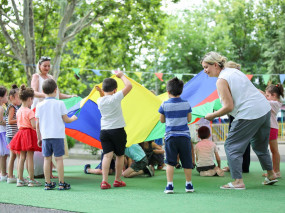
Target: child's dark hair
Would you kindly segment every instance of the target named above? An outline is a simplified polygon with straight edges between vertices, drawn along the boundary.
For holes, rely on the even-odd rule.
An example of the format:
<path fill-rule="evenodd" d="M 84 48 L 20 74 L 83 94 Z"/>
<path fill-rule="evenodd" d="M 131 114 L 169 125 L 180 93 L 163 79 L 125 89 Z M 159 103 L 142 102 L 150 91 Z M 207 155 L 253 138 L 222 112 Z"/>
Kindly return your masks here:
<path fill-rule="evenodd" d="M 182 80 L 180 80 L 176 77 L 172 79 L 167 82 L 167 84 L 166 88 L 169 93 L 174 96 L 178 96 L 182 94 L 184 84 Z"/>
<path fill-rule="evenodd" d="M 272 96 L 274 93 L 277 94 L 279 100 L 281 95 L 282 98 L 284 98 L 284 89 L 282 85 L 282 84 L 279 83 L 275 85 L 271 85 L 267 86 L 266 91 L 270 93 Z"/>
<path fill-rule="evenodd" d="M 103 83 L 102 88 L 104 92 L 111 92 L 117 88 L 118 87 L 117 84 L 116 80 L 112 78 L 107 78 L 103 80 Z"/>
<path fill-rule="evenodd" d="M 210 137 L 210 129 L 206 126 L 201 126 L 198 130 L 198 137 L 201 139 L 206 139 Z"/>
<path fill-rule="evenodd" d="M 4 86 L 0 86 L 0 97 L 4 97 L 7 91 L 7 90 Z"/>
<path fill-rule="evenodd" d="M 57 86 L 56 82 L 52 79 L 48 79 L 44 81 L 42 87 L 44 93 L 47 94 L 52 94 L 55 90 L 57 87 Z"/>
<path fill-rule="evenodd" d="M 11 90 L 9 92 L 9 98 L 11 96 L 15 97 L 15 95 L 19 90 L 19 89 L 16 84 L 13 84 Z"/>
<path fill-rule="evenodd" d="M 27 87 L 23 84 L 24 85 L 21 85 L 19 94 L 19 98 L 23 101 L 27 101 L 27 100 L 29 97 L 33 98 L 34 96 L 34 90 L 31 88 Z"/>

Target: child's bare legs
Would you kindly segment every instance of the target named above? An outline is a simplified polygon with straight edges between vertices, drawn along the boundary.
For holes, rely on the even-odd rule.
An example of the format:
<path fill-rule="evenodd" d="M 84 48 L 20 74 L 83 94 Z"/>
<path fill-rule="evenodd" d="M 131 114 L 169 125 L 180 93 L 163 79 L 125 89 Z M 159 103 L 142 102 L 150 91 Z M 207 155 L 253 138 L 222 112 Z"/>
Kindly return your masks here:
<path fill-rule="evenodd" d="M 13 178 L 13 173 L 15 158 L 16 160 L 17 155 L 11 151 L 10 152 L 10 157 L 8 167 L 8 178 Z M 19 156 L 18 158 L 18 162 L 17 162 L 19 166 Z"/>
<path fill-rule="evenodd" d="M 44 168 L 45 182 L 47 183 L 51 183 L 51 169 L 50 171 L 51 164 L 52 156 L 48 156 L 50 157 L 44 157 Z"/>
<path fill-rule="evenodd" d="M 29 175 L 30 180 L 34 181 L 34 161 L 33 159 L 34 155 L 34 151 L 27 151 L 27 168 Z"/>
<path fill-rule="evenodd" d="M 190 182 L 192 179 L 192 169 L 188 169 L 184 168 L 185 177 L 187 182 Z"/>
<path fill-rule="evenodd" d="M 63 160 L 63 156 L 59 157 L 55 157 L 57 169 L 58 174 L 59 182 L 64 183 L 64 169 Z"/>
<path fill-rule="evenodd" d="M 113 152 L 111 152 L 104 154 L 104 156 L 102 162 L 102 181 L 108 182 L 108 177 L 110 165 L 111 161 L 113 157 Z M 117 169 L 117 159 L 116 161 L 116 171 Z M 117 171 L 116 172 L 117 174 Z"/>
<path fill-rule="evenodd" d="M 272 159 L 273 165 L 273 169 L 275 173 L 279 173 L 280 171 L 280 156 L 278 148 L 278 144 L 277 140 L 270 140 L 269 142 L 271 153 L 272 151 Z"/>
<path fill-rule="evenodd" d="M 129 168 L 125 170 L 122 174 L 125 178 L 129 178 L 140 175 L 144 174 L 144 172 L 145 171 L 141 170 L 137 172 L 133 169 L 130 167 Z"/>
<path fill-rule="evenodd" d="M 121 181 L 121 177 L 124 164 L 124 155 L 120 156 L 116 156 L 115 167 L 115 181 Z M 109 164 L 110 166 L 110 161 Z"/>
<path fill-rule="evenodd" d="M 173 182 L 174 168 L 174 166 L 172 166 L 168 164 L 167 163 L 166 174 L 167 178 L 167 182 Z M 191 176 L 190 174 L 190 178 L 191 180 Z M 186 177 L 186 174 L 185 175 Z"/>
<path fill-rule="evenodd" d="M 24 169 L 24 165 L 26 158 L 26 156 L 27 152 L 25 151 L 21 151 L 20 154 L 20 156 L 18 168 L 18 178 L 19 180 L 24 181 L 23 174 Z"/>
<path fill-rule="evenodd" d="M 224 172 L 221 168 L 217 167 L 214 168 L 214 169 L 218 176 L 223 177 L 224 176 Z"/>
<path fill-rule="evenodd" d="M 5 156 L 0 156 L 0 162 L 1 166 L 0 164 L 1 172 L 1 176 L 6 176 L 7 174 L 7 167 L 6 169 L 7 165 L 7 162 L 6 164 L 7 160 L 7 155 L 3 155 Z"/>

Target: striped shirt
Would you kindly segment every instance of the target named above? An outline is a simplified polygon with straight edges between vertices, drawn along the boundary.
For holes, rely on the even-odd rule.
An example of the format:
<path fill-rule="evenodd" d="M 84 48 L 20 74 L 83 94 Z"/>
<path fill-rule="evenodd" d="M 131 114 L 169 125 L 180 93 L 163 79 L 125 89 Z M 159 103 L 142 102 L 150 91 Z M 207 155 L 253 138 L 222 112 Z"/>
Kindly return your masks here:
<path fill-rule="evenodd" d="M 185 136 L 186 137 L 190 138 L 190 132 L 188 126 L 188 122 L 187 117 L 189 112 L 190 114 L 192 111 L 190 104 L 187 101 L 183 100 L 179 97 L 180 98 L 171 98 L 164 102 L 162 104 L 159 109 L 159 113 L 163 114 L 165 117 L 166 131 L 165 136 L 165 140 L 166 140 L 171 137 Z"/>
<path fill-rule="evenodd" d="M 16 121 L 16 114 L 19 108 L 20 107 L 15 106 L 11 104 L 9 104 L 7 108 L 7 112 L 6 125 L 6 137 L 11 137 L 11 138 L 18 132 L 17 123 L 13 124 L 9 125 L 11 124 L 8 124 L 8 115 L 10 107 L 14 107 L 15 111 L 14 109 L 14 114 L 12 119 L 15 119 Z"/>

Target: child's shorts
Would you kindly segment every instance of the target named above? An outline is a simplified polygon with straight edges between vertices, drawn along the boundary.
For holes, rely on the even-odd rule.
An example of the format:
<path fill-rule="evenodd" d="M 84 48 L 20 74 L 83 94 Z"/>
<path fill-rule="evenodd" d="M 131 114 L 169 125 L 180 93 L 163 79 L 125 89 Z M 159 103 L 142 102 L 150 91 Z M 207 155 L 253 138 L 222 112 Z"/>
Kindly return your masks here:
<path fill-rule="evenodd" d="M 58 138 L 54 138 L 50 139 L 43 139 L 42 142 L 42 152 L 44 157 L 48 157 L 52 156 L 53 153 L 55 157 L 60 157 L 64 155 L 65 154 L 64 147 L 64 139 Z"/>
<path fill-rule="evenodd" d="M 104 154 L 111 152 L 114 152 L 117 156 L 121 156 L 124 155 L 126 143 L 127 141 L 127 136 L 125 131 L 124 128 L 120 128 L 116 129 L 106 130 L 101 130 L 100 133 L 100 139 Z"/>
<path fill-rule="evenodd" d="M 203 171 L 207 171 L 215 168 L 216 167 L 215 164 L 211 166 L 209 166 L 197 167 L 197 170 L 199 173 Z"/>
<path fill-rule="evenodd" d="M 271 127 L 270 132 L 269 140 L 277 140 L 278 138 L 278 129 L 272 128 Z"/>
<path fill-rule="evenodd" d="M 148 164 L 148 161 L 146 156 L 139 161 L 138 162 L 134 162 L 131 164 L 131 168 L 136 172 L 137 172 L 144 169 Z"/>
<path fill-rule="evenodd" d="M 166 158 L 165 163 L 169 165 L 173 166 L 177 165 L 177 156 L 179 153 L 179 157 L 182 164 L 182 167 L 186 169 L 193 169 L 192 160 L 191 143 L 190 138 L 182 136 L 177 136 L 179 137 L 172 137 L 168 138 L 165 142 L 165 146 Z"/>

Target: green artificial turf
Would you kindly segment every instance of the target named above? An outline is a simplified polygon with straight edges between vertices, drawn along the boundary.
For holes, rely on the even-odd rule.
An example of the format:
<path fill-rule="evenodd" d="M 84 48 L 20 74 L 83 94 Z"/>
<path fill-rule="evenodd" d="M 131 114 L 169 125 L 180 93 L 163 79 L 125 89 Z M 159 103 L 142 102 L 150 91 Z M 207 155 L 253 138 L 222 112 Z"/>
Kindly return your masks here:
<path fill-rule="evenodd" d="M 0 183 L 0 202 L 26 205 L 39 207 L 59 209 L 78 212 L 125 212 L 123 213 L 133 212 L 137 213 L 142 212 L 226 212 L 285 212 L 285 181 L 280 179 L 276 185 L 270 186 L 265 186 L 260 183 L 264 180 L 261 176 L 262 172 L 261 168 L 258 162 L 251 162 L 250 173 L 243 175 L 247 190 L 223 190 L 219 189 L 220 186 L 227 183 L 231 180 L 229 172 L 223 177 L 200 177 L 196 171 L 193 171 L 192 181 L 195 189 L 195 193 L 185 193 L 185 180 L 183 170 L 175 170 L 174 183 L 174 194 L 163 194 L 166 183 L 165 171 L 157 171 L 154 177 L 150 178 L 146 177 L 137 177 L 123 180 L 127 183 L 127 187 L 121 188 L 114 188 L 107 190 L 100 190 L 101 176 L 87 175 L 83 173 L 83 166 L 70 166 L 65 168 L 66 182 L 71 184 L 72 189 L 65 191 L 54 190 L 46 191 L 41 187 L 16 187 L 16 184 Z M 281 163 L 281 173 L 285 174 L 285 163 Z M 115 176 L 110 176 L 109 183 L 113 182 Z"/>

